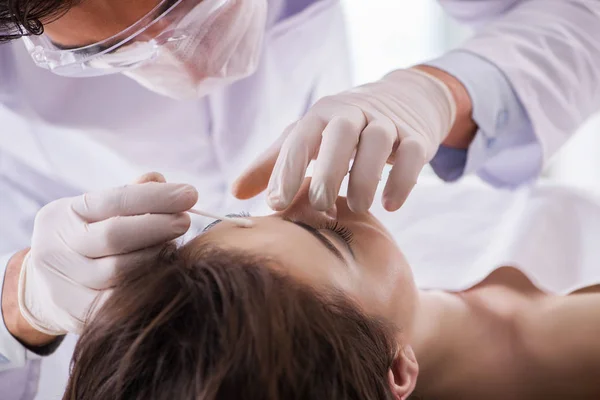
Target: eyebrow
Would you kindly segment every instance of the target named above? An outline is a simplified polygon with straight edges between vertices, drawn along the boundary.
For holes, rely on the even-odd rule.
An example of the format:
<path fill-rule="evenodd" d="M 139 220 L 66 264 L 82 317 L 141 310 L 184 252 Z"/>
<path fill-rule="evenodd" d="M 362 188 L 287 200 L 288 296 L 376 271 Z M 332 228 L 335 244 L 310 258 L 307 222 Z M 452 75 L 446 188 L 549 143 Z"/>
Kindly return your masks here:
<path fill-rule="evenodd" d="M 317 229 L 309 225 L 302 222 L 292 220 L 287 218 L 283 218 L 284 221 L 292 223 L 297 226 L 303 229 L 312 235 L 317 239 L 337 258 L 346 264 L 346 259 L 340 250 L 324 235 Z M 204 228 L 202 232 L 206 232 L 218 224 L 222 222 L 221 220 L 216 220 Z M 228 214 L 227 217 L 237 217 L 248 216 L 247 214 Z"/>
<path fill-rule="evenodd" d="M 290 222 L 300 227 L 308 232 L 316 238 L 337 258 L 346 264 L 346 260 L 341 251 L 324 235 L 320 231 L 309 225 L 302 222 L 296 221 L 291 220 L 284 218 L 285 221 Z"/>
<path fill-rule="evenodd" d="M 232 218 L 247 218 L 251 216 L 249 213 L 245 212 L 240 212 L 242 213 L 234 213 L 225 215 L 225 217 Z M 222 222 L 222 220 L 220 219 L 216 219 L 218 220 L 213 221 L 203 228 L 202 232 L 205 232 L 209 230 L 218 224 Z"/>

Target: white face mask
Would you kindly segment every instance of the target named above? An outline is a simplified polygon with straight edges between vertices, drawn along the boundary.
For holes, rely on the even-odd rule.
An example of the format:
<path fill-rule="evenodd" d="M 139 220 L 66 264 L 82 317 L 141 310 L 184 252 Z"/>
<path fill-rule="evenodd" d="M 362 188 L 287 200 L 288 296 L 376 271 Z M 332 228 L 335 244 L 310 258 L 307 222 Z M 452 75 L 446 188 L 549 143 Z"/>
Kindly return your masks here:
<path fill-rule="evenodd" d="M 203 0 L 188 13 L 175 27 L 175 32 L 182 32 L 184 38 L 162 44 L 153 60 L 134 69 L 122 72 L 148 89 L 163 95 L 177 99 L 188 99 L 201 97 L 217 89 L 254 73 L 259 63 L 262 43 L 264 36 L 267 12 L 267 0 Z"/>

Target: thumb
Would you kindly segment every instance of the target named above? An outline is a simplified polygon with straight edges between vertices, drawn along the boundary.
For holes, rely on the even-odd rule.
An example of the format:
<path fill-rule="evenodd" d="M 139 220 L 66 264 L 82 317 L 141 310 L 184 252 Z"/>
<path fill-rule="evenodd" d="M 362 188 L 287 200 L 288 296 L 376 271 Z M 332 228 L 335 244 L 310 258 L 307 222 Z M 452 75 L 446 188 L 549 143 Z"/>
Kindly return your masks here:
<path fill-rule="evenodd" d="M 137 179 L 134 183 L 137 184 L 141 184 L 150 182 L 165 183 L 166 183 L 166 181 L 165 177 L 161 174 L 157 172 L 150 172 L 143 175 Z"/>
<path fill-rule="evenodd" d="M 232 194 L 237 198 L 241 200 L 249 199 L 256 196 L 262 192 L 267 188 L 269 181 L 283 144 L 296 124 L 296 122 L 286 128 L 282 135 L 247 168 L 234 182 L 232 186 Z"/>

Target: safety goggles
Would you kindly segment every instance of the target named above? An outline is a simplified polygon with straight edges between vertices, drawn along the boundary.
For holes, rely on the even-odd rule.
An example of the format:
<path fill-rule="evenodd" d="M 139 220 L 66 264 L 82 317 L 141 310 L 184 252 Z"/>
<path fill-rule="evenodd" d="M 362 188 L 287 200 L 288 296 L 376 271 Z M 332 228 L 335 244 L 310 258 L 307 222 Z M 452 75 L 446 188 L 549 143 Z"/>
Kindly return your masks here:
<path fill-rule="evenodd" d="M 186 39 L 189 35 L 186 25 L 192 24 L 202 24 L 217 10 L 224 6 L 229 0 L 223 0 L 207 2 L 200 0 L 162 0 L 157 6 L 141 19 L 120 33 L 102 41 L 82 47 L 71 49 L 63 49 L 53 43 L 47 35 L 23 37 L 25 44 L 36 65 L 49 70 L 58 75 L 69 77 L 87 77 L 113 74 L 132 69 L 152 61 L 158 54 L 161 47 L 168 43 Z M 194 7 L 205 7 L 202 13 L 198 13 L 201 17 L 191 21 L 186 21 L 185 17 Z"/>

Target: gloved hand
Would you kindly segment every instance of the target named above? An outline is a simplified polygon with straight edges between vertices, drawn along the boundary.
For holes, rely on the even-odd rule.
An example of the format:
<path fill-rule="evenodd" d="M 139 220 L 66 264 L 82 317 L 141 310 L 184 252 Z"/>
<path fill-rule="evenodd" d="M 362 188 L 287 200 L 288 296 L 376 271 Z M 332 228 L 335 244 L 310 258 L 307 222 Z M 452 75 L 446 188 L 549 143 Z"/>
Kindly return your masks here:
<path fill-rule="evenodd" d="M 20 311 L 29 324 L 42 333 L 57 336 L 68 332 L 81 333 L 90 307 L 99 295 L 108 292 L 115 269 L 155 257 L 163 244 L 184 234 L 189 229 L 190 219 L 186 212 L 196 203 L 198 195 L 195 189 L 190 185 L 166 183 L 160 174 L 144 175 L 136 184 L 54 201 L 41 209 L 35 219 L 31 248 L 22 265 L 18 293 Z"/>
<path fill-rule="evenodd" d="M 316 103 L 303 118 L 288 127 L 280 139 L 257 160 L 234 184 L 233 193 L 241 200 L 255 196 L 268 186 L 267 201 L 274 210 L 284 210 L 291 202 L 302 184 L 309 162 L 316 158 L 309 196 L 311 204 L 318 210 L 325 211 L 334 205 L 343 179 L 348 172 L 350 162 L 354 158 L 348 187 L 348 206 L 355 212 L 366 211 L 371 205 L 386 162 L 393 164 L 383 195 L 383 206 L 390 211 L 397 210 L 403 203 L 413 187 L 422 168 L 432 159 L 441 143 L 448 134 L 456 117 L 456 105 L 451 91 L 447 85 L 432 75 L 416 69 L 394 71 L 378 82 L 365 85 L 337 95 L 324 98 Z"/>

